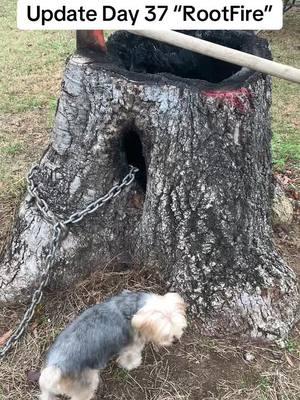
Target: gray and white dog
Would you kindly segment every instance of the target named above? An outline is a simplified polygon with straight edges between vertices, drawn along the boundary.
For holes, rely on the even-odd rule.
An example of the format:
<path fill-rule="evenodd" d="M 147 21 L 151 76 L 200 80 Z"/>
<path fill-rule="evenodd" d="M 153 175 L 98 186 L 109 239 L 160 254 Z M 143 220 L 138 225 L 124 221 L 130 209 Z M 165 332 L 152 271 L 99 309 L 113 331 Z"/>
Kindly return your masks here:
<path fill-rule="evenodd" d="M 118 355 L 118 365 L 129 370 L 139 367 L 142 361 L 142 350 L 147 342 L 152 342 L 160 346 L 168 346 L 181 337 L 186 326 L 186 307 L 183 299 L 177 293 L 168 293 L 163 296 L 150 293 L 125 291 L 120 294 L 104 302 L 87 309 L 64 330 L 57 338 L 47 354 L 46 364 L 41 373 L 39 381 L 41 392 L 40 400 L 55 400 L 57 395 L 67 395 L 73 400 L 90 400 L 94 395 L 99 383 L 99 370 L 104 368 L 113 356 Z"/>

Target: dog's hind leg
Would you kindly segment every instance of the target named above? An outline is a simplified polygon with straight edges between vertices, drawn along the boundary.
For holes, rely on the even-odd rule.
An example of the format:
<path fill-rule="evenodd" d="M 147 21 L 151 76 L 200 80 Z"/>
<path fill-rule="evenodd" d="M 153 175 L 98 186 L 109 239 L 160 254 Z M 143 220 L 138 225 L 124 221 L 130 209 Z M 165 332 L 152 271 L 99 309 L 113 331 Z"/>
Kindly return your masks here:
<path fill-rule="evenodd" d="M 77 380 L 72 382 L 68 389 L 64 391 L 64 395 L 65 394 L 71 397 L 71 400 L 91 400 L 95 394 L 99 383 L 99 373 L 97 370 L 93 370 L 89 369 L 90 370 L 85 370 Z"/>

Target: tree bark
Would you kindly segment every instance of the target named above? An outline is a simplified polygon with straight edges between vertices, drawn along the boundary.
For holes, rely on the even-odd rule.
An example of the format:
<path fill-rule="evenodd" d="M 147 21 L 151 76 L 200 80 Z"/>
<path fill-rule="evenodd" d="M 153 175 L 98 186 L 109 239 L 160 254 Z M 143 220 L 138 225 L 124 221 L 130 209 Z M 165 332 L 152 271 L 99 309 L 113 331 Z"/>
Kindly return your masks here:
<path fill-rule="evenodd" d="M 45 200 L 54 214 L 64 219 L 104 194 L 127 174 L 130 163 L 140 169 L 136 181 L 108 204 L 69 229 L 57 254 L 51 286 L 67 285 L 96 269 L 104 269 L 117 263 L 144 265 L 159 268 L 169 287 L 182 293 L 189 303 L 191 314 L 201 320 L 203 333 L 214 335 L 242 334 L 266 338 L 285 337 L 297 319 L 298 289 L 295 275 L 275 251 L 271 238 L 270 213 L 272 196 L 271 133 L 270 125 L 271 79 L 261 74 L 140 38 L 121 32 L 113 35 L 108 44 L 108 55 L 74 54 L 67 63 L 54 126 L 52 142 L 40 161 L 40 170 L 33 176 L 39 195 Z M 36 285 L 44 264 L 52 234 L 52 226 L 44 218 L 28 195 L 22 202 L 11 242 L 1 266 L 0 300 L 9 301 L 29 294 Z M 265 57 L 270 58 L 267 42 L 245 32 L 193 32 L 191 34 Z"/>

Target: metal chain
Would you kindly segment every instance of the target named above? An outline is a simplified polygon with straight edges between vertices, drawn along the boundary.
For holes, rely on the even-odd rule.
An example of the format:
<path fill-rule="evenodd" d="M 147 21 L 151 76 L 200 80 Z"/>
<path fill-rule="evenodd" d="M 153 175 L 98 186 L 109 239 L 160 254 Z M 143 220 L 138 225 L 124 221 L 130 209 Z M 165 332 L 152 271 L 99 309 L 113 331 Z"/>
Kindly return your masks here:
<path fill-rule="evenodd" d="M 296 0 L 289 0 L 285 2 L 284 3 L 284 8 L 283 12 L 285 13 L 290 10 L 290 9 L 296 5 Z"/>
<path fill-rule="evenodd" d="M 130 171 L 123 179 L 121 183 L 115 185 L 110 189 L 108 193 L 91 203 L 84 209 L 73 214 L 65 220 L 59 221 L 50 210 L 48 204 L 38 195 L 37 188 L 33 181 L 34 172 L 38 169 L 38 166 L 33 166 L 28 175 L 27 180 L 28 185 L 27 190 L 34 200 L 36 205 L 44 217 L 49 222 L 54 223 L 52 240 L 51 241 L 49 252 L 46 258 L 46 266 L 41 275 L 40 284 L 33 294 L 30 305 L 27 309 L 20 323 L 3 348 L 0 349 L 0 358 L 3 358 L 23 334 L 27 328 L 33 316 L 35 311 L 43 296 L 43 291 L 49 280 L 51 271 L 54 261 L 56 252 L 61 241 L 62 233 L 66 231 L 66 227 L 71 224 L 75 224 L 81 221 L 85 216 L 94 212 L 114 197 L 118 196 L 123 189 L 132 183 L 138 170 L 138 169 L 130 165 Z"/>
<path fill-rule="evenodd" d="M 33 177 L 35 172 L 38 171 L 39 167 L 38 165 L 34 165 L 29 172 L 27 178 L 26 177 L 27 183 L 27 190 L 28 192 L 35 201 L 36 205 L 43 216 L 48 222 L 53 223 L 57 222 L 57 221 L 54 215 L 50 210 L 47 204 L 44 199 L 41 198 L 38 193 L 38 189 L 35 185 L 33 181 Z"/>

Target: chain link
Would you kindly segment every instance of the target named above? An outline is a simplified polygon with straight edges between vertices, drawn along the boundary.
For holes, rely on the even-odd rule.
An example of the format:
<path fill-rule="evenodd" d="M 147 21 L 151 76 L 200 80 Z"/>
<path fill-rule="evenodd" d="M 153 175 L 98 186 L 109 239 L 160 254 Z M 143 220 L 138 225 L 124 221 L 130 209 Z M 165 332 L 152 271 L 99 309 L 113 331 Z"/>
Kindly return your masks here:
<path fill-rule="evenodd" d="M 41 275 L 39 285 L 32 296 L 31 302 L 18 326 L 5 344 L 5 346 L 0 349 L 0 359 L 3 358 L 23 334 L 27 328 L 33 316 L 37 306 L 41 301 L 43 296 L 43 292 L 49 281 L 52 267 L 55 259 L 55 255 L 60 243 L 63 234 L 66 230 L 67 226 L 71 224 L 75 224 L 79 222 L 87 215 L 93 213 L 113 198 L 119 195 L 124 188 L 132 183 L 138 170 L 136 167 L 131 166 L 128 174 L 123 178 L 122 182 L 113 186 L 108 193 L 91 203 L 84 209 L 72 214 L 70 217 L 60 222 L 50 210 L 48 204 L 39 195 L 36 187 L 33 181 L 33 176 L 39 167 L 34 165 L 27 176 L 27 181 L 28 185 L 27 189 L 29 193 L 34 200 L 37 207 L 47 221 L 54 225 L 53 228 L 53 233 L 49 250 L 45 263 L 45 268 Z"/>
<path fill-rule="evenodd" d="M 33 200 L 35 200 L 36 205 L 39 210 L 42 214 L 43 216 L 48 222 L 53 224 L 53 223 L 57 222 L 55 217 L 53 213 L 50 211 L 48 206 L 44 199 L 41 198 L 38 193 L 38 189 L 35 185 L 33 181 L 33 176 L 36 171 L 38 171 L 38 165 L 34 165 L 31 169 L 26 179 L 27 181 L 27 190 Z"/>

